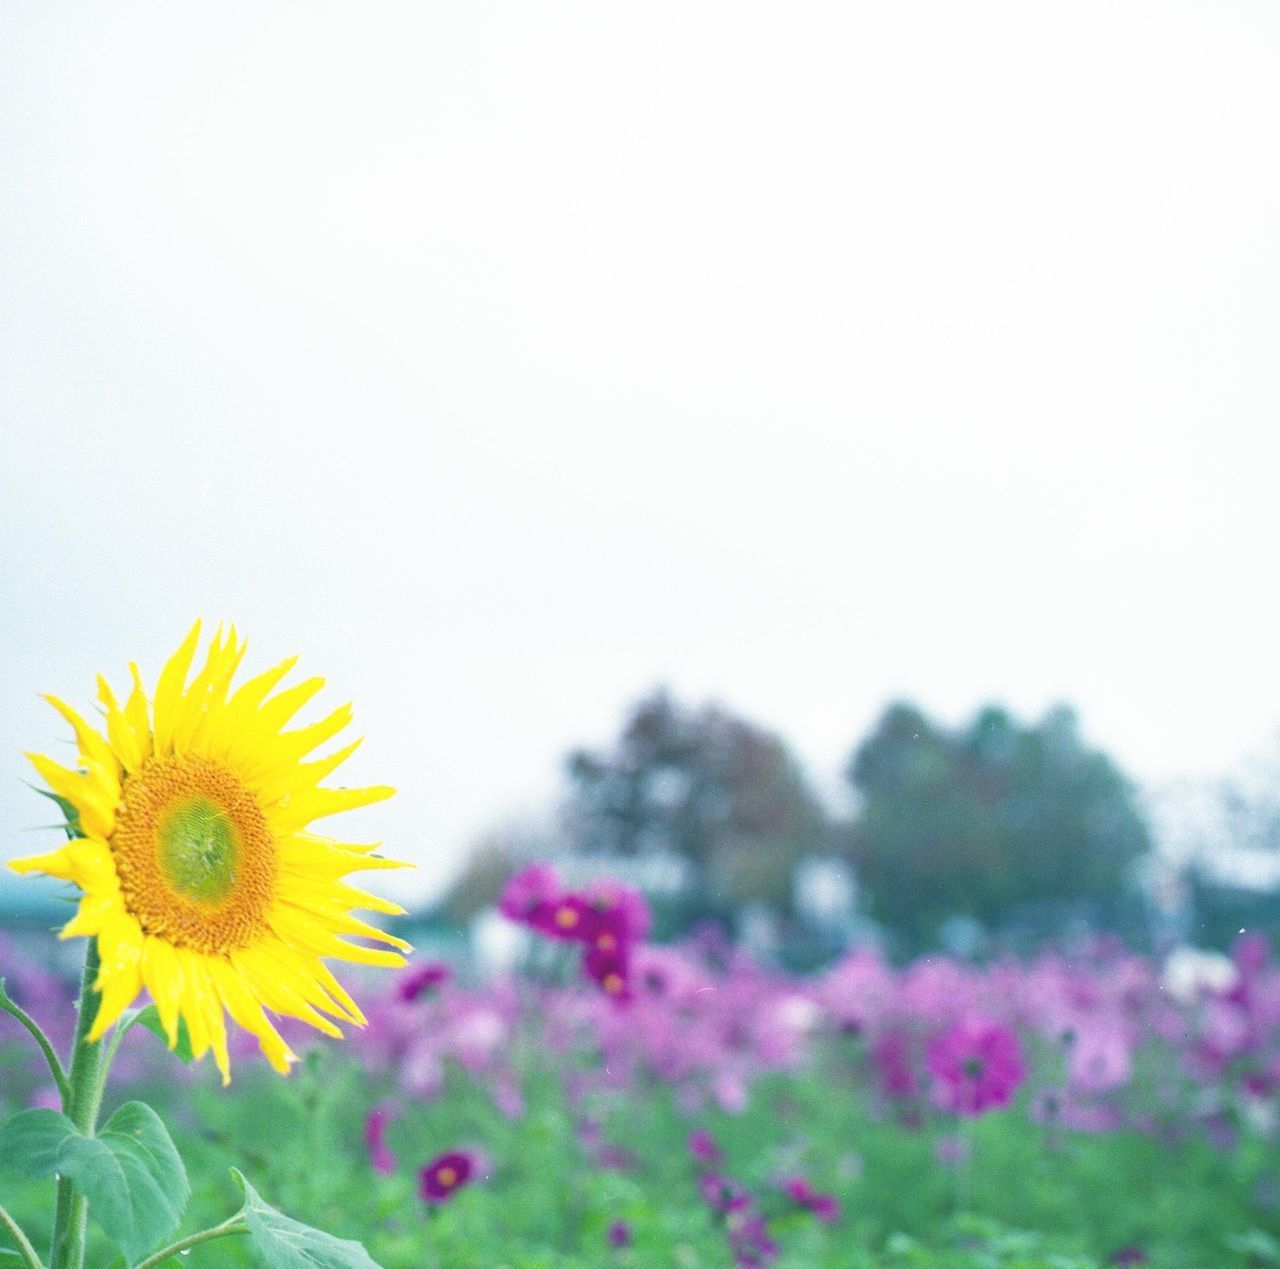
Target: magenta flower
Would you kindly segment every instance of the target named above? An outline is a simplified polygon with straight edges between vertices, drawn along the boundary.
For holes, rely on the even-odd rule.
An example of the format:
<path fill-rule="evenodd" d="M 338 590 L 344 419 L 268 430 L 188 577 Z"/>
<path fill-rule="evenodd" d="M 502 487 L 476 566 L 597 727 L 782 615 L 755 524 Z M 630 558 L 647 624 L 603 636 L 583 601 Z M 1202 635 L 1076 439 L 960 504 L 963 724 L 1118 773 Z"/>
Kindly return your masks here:
<path fill-rule="evenodd" d="M 508 880 L 499 899 L 499 909 L 502 914 L 513 921 L 527 923 L 537 909 L 554 904 L 565 892 L 558 872 L 550 865 L 534 864 L 523 869 Z"/>
<path fill-rule="evenodd" d="M 386 1128 L 390 1118 L 389 1112 L 385 1108 L 377 1107 L 369 1112 L 365 1124 L 365 1142 L 372 1168 L 383 1175 L 394 1173 L 396 1161 L 385 1141 Z"/>
<path fill-rule="evenodd" d="M 952 1025 L 933 1040 L 927 1050 L 927 1066 L 934 1080 L 934 1097 L 940 1106 L 962 1116 L 978 1116 L 994 1108 L 1007 1106 L 1026 1075 L 1017 1037 L 1009 1027 L 987 1019 L 970 1018 Z"/>
<path fill-rule="evenodd" d="M 443 1154 L 424 1167 L 420 1173 L 420 1194 L 424 1200 L 434 1203 L 447 1201 L 455 1191 L 467 1183 L 471 1178 L 475 1169 L 474 1157 L 464 1152 L 455 1151 Z"/>
<path fill-rule="evenodd" d="M 697 1129 L 689 1133 L 687 1140 L 688 1149 L 691 1156 L 697 1163 L 713 1166 L 723 1162 L 723 1154 L 710 1132 L 704 1129 Z"/>
<path fill-rule="evenodd" d="M 706 1174 L 699 1179 L 699 1191 L 702 1198 L 712 1210 L 722 1213 L 744 1211 L 751 1206 L 751 1196 L 738 1182 L 719 1174 Z"/>
<path fill-rule="evenodd" d="M 626 955 L 624 951 L 608 952 L 591 949 L 583 958 L 583 971 L 609 996 L 619 1003 L 631 1000 L 631 993 Z"/>
<path fill-rule="evenodd" d="M 779 1253 L 779 1246 L 770 1236 L 766 1220 L 756 1212 L 735 1209 L 726 1216 L 726 1228 L 736 1264 L 742 1269 L 760 1269 L 773 1263 Z"/>
<path fill-rule="evenodd" d="M 629 1246 L 631 1242 L 631 1233 L 629 1225 L 625 1221 L 617 1220 L 610 1225 L 607 1232 L 608 1245 L 613 1248 L 623 1248 Z"/>
<path fill-rule="evenodd" d="M 582 896 L 601 916 L 609 919 L 609 924 L 615 928 L 620 938 L 627 943 L 642 941 L 648 934 L 651 924 L 651 914 L 644 896 L 634 888 L 612 880 L 605 880 L 592 883 L 582 892 Z"/>
<path fill-rule="evenodd" d="M 410 967 L 399 976 L 396 983 L 396 990 L 398 997 L 402 1002 L 411 1003 L 426 994 L 441 988 L 451 980 L 452 974 L 451 966 L 443 962 L 436 961 Z"/>
<path fill-rule="evenodd" d="M 596 913 L 581 896 L 571 893 L 560 897 L 553 901 L 537 905 L 529 914 L 528 923 L 539 933 L 549 938 L 562 941 L 583 942 L 589 938 L 594 924 Z"/>
<path fill-rule="evenodd" d="M 841 1212 L 839 1201 L 835 1196 L 817 1192 L 806 1178 L 798 1175 L 785 1179 L 782 1188 L 789 1198 L 801 1207 L 814 1213 L 821 1222 L 828 1224 L 834 1223 L 839 1219 Z"/>

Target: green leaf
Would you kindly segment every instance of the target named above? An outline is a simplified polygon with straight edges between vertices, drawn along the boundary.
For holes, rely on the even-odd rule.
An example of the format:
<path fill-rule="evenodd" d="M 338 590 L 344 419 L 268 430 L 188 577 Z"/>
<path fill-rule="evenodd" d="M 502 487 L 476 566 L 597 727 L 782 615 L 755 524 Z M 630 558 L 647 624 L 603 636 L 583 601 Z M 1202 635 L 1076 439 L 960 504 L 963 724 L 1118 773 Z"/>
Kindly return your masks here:
<path fill-rule="evenodd" d="M 65 830 L 70 838 L 80 837 L 82 831 L 80 823 L 79 811 L 72 802 L 58 794 L 33 784 L 28 784 L 34 791 L 52 801 L 59 807 L 65 818 Z"/>
<path fill-rule="evenodd" d="M 168 1038 L 160 1018 L 157 1006 L 153 1004 L 147 1006 L 138 1014 L 135 1021 L 153 1033 L 168 1046 Z M 180 1016 L 178 1021 L 177 1040 L 176 1046 L 172 1051 L 182 1061 L 189 1064 L 193 1059 L 193 1052 L 190 1038 L 185 1020 Z"/>
<path fill-rule="evenodd" d="M 244 1219 L 252 1246 L 260 1263 L 270 1269 L 381 1269 L 358 1242 L 336 1238 L 287 1217 L 266 1203 L 239 1171 L 233 1168 L 231 1172 L 244 1190 L 244 1203 L 239 1215 Z"/>
<path fill-rule="evenodd" d="M 92 1217 L 132 1262 L 141 1258 L 176 1229 L 191 1193 L 183 1164 L 161 1120 L 149 1106 L 133 1101 L 120 1107 L 93 1138 L 77 1133 L 62 1143 L 56 1155 L 56 1171 L 74 1181 L 88 1200 Z"/>
<path fill-rule="evenodd" d="M 56 1110 L 42 1108 L 20 1112 L 0 1126 L 0 1167 L 33 1178 L 51 1175 L 57 1170 L 61 1150 L 68 1141 L 81 1135 L 70 1119 Z"/>

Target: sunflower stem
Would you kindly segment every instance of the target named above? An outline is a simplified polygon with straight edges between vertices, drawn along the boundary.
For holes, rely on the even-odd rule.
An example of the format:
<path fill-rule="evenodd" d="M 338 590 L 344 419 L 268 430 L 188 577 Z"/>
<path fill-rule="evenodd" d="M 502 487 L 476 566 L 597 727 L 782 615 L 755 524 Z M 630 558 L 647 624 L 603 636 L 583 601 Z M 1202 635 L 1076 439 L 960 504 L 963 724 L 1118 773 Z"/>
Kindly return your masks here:
<path fill-rule="evenodd" d="M 103 1055 L 101 1043 L 88 1043 L 86 1038 L 95 1020 L 98 1008 L 98 997 L 93 987 L 100 971 L 96 938 L 88 941 L 78 1006 L 78 1015 L 68 1077 L 68 1094 L 63 1103 L 63 1110 L 80 1131 L 88 1135 L 94 1131 L 103 1091 L 98 1077 Z M 82 1269 L 88 1205 L 69 1178 L 58 1176 L 51 1259 L 52 1269 Z"/>

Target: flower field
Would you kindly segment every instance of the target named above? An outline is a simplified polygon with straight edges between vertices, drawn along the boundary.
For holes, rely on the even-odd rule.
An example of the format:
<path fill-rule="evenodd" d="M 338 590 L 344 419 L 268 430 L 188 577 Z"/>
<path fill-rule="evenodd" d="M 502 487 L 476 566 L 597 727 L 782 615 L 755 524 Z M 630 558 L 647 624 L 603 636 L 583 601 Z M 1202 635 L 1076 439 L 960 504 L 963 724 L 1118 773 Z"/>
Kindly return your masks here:
<path fill-rule="evenodd" d="M 1158 965 L 1108 942 L 978 968 L 935 956 L 895 969 L 872 950 L 855 951 L 820 974 L 795 978 L 756 965 L 712 931 L 679 945 L 650 945 L 643 899 L 620 885 L 568 892 L 549 868 L 515 877 L 503 898 L 503 913 L 529 932 L 521 973 L 473 983 L 462 966 L 419 960 L 361 993 L 369 1023 L 342 1044 L 285 1030 L 304 1057 L 287 1081 L 272 1074 L 246 1034 L 232 1037 L 233 1086 L 223 1090 L 208 1063 L 181 1065 L 141 1026 L 128 1035 L 115 1066 L 121 1092 L 145 1090 L 179 1143 L 193 1186 L 184 1229 L 214 1221 L 234 1199 L 228 1168 L 242 1166 L 266 1200 L 339 1237 L 359 1240 L 386 1269 L 432 1266 L 910 1266 L 1258 1265 L 1280 1263 L 1280 1152 L 1276 1129 L 1280 1060 L 1280 975 L 1263 940 L 1242 936 L 1230 963 L 1177 955 Z M 73 985 L 0 948 L 8 994 L 65 1043 Z M 1 1048 L 5 1114 L 58 1099 L 7 1018 Z M 255 1263 L 244 1239 L 192 1248 L 184 1261 L 196 1267 Z M 12 1185 L 12 1215 L 36 1223 L 53 1181 Z M 87 1264 L 119 1263 L 91 1231 Z"/>

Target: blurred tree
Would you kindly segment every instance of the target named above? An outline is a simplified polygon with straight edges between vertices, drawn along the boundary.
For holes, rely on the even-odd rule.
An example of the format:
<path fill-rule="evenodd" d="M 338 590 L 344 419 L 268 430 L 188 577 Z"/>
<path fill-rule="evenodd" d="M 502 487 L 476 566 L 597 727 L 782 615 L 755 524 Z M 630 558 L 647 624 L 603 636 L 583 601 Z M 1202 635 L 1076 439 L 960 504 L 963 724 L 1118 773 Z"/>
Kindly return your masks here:
<path fill-rule="evenodd" d="M 874 916 L 918 944 L 933 939 L 942 920 L 955 915 L 972 917 L 991 928 L 1024 910 L 1088 913 L 1098 921 L 1133 887 L 1135 861 L 1150 848 L 1150 837 L 1130 784 L 1107 756 L 1084 746 L 1072 711 L 1059 706 L 1036 725 L 1022 727 L 1001 708 L 985 707 L 966 728 L 952 731 L 937 727 L 912 705 L 897 702 L 886 711 L 875 730 L 855 752 L 846 772 L 861 801 L 846 842 Z"/>
<path fill-rule="evenodd" d="M 758 900 L 783 913 L 791 908 L 793 870 L 802 856 L 830 849 L 829 819 L 781 739 L 711 704 L 695 711 L 681 706 L 660 689 L 634 706 L 616 743 L 606 751 L 575 750 L 566 761 L 572 789 L 563 810 L 568 846 L 577 852 L 621 856 L 668 854 L 678 857 L 689 870 L 691 887 L 706 896 L 709 909 Z"/>
<path fill-rule="evenodd" d="M 537 826 L 525 823 L 512 823 L 495 828 L 481 836 L 472 847 L 462 871 L 451 884 L 440 904 L 442 911 L 453 921 L 464 924 L 480 913 L 495 906 L 507 879 L 525 865 L 550 858 L 554 849 L 552 842 Z"/>

